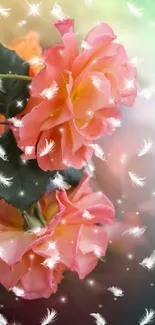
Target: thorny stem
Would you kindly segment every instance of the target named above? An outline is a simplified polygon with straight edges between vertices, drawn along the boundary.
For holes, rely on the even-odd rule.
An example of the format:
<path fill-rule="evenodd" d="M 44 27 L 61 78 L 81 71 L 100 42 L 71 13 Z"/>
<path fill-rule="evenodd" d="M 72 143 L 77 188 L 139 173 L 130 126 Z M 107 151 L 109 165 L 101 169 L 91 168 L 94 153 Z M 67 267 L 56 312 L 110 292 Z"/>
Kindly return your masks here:
<path fill-rule="evenodd" d="M 28 76 L 21 75 L 15 74 L 0 74 L 0 79 L 17 79 L 21 80 L 30 81 L 32 80 L 32 77 Z"/>

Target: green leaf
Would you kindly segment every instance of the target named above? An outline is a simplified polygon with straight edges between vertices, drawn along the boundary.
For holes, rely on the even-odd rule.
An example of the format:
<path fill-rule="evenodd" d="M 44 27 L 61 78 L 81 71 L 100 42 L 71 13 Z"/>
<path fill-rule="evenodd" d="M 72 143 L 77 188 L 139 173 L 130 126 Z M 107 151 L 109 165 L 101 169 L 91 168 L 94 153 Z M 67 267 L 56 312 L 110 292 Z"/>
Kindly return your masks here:
<path fill-rule="evenodd" d="M 20 157 L 22 152 L 17 146 L 15 139 L 11 131 L 7 130 L 0 138 L 0 196 L 13 205 L 22 211 L 27 210 L 30 205 L 35 202 L 39 200 L 43 195 L 46 189 L 51 173 L 49 172 L 45 172 L 39 168 L 36 160 L 23 161 Z"/>
<path fill-rule="evenodd" d="M 84 170 L 83 168 L 79 170 L 77 169 L 75 169 L 71 167 L 65 170 L 61 171 L 58 172 L 64 177 L 64 181 L 72 186 L 76 186 L 78 185 L 80 181 L 83 176 Z"/>
<path fill-rule="evenodd" d="M 0 113 L 4 115 L 8 118 L 15 116 L 25 108 L 29 94 L 29 87 L 28 89 L 29 82 L 24 80 L 10 79 L 0 79 Z M 29 76 L 29 64 L 20 58 L 15 51 L 10 50 L 6 48 L 0 43 L 0 74 L 15 74 Z"/>

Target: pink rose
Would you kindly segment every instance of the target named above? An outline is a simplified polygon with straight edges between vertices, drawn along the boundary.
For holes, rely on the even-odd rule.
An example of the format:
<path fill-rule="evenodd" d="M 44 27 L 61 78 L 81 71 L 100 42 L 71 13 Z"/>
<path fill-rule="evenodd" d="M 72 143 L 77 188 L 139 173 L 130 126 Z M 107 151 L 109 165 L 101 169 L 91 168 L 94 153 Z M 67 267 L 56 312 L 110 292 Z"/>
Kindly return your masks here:
<path fill-rule="evenodd" d="M 33 78 L 31 92 L 31 96 L 25 111 L 25 115 L 22 119 L 23 127 L 19 129 L 19 134 L 15 133 L 18 140 L 18 145 L 24 151 L 23 159 L 33 159 L 37 157 L 38 163 L 41 169 L 46 170 L 64 169 L 69 165 L 79 169 L 90 159 L 93 153 L 93 148 L 90 146 L 94 140 L 106 133 L 111 134 L 114 130 L 114 121 L 121 118 L 119 107 L 122 103 L 127 106 L 132 106 L 136 96 L 136 87 L 135 82 L 136 70 L 131 64 L 123 46 L 114 42 L 116 37 L 110 27 L 106 24 L 102 23 L 98 25 L 89 32 L 82 44 L 83 50 L 79 52 L 77 39 L 77 35 L 73 32 L 73 20 L 68 19 L 60 22 L 55 22 L 55 27 L 60 31 L 63 40 L 63 44 L 57 44 L 45 50 L 43 54 L 43 58 L 46 68 L 39 73 Z M 51 147 L 50 144 L 54 140 L 55 146 Z M 28 153 L 27 148 L 31 147 L 32 151 Z M 48 150 L 43 151 L 44 147 Z"/>
<path fill-rule="evenodd" d="M 8 208 L 6 215 L 5 210 L 1 209 L 0 240 L 0 282 L 4 285 L 7 290 L 12 290 L 26 299 L 34 299 L 42 297 L 48 297 L 57 290 L 57 287 L 63 277 L 62 272 L 68 269 L 78 273 L 80 280 L 93 270 L 97 263 L 99 257 L 105 255 L 108 241 L 107 234 L 104 225 L 111 224 L 114 219 L 114 207 L 104 194 L 100 193 L 93 193 L 89 185 L 89 179 L 86 175 L 77 188 L 66 193 L 65 191 L 56 191 L 44 196 L 40 202 L 42 210 L 47 222 L 45 227 L 36 231 L 33 230 L 25 232 L 23 228 L 23 219 L 16 209 L 10 206 L 1 199 L 0 205 Z M 18 227 L 16 226 L 15 221 L 7 223 L 6 219 L 9 214 L 10 221 L 9 208 L 17 223 Z"/>

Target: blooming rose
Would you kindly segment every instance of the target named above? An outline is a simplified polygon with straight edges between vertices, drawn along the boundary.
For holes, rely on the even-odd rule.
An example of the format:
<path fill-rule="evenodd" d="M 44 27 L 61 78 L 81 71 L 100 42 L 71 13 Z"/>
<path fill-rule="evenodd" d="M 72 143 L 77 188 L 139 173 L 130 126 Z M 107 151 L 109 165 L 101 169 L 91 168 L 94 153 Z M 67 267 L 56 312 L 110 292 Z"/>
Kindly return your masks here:
<path fill-rule="evenodd" d="M 85 175 L 83 179 L 76 189 L 70 189 L 67 194 L 65 191 L 56 191 L 44 196 L 40 203 L 45 218 L 47 223 L 43 228 L 30 229 L 29 231 L 24 231 L 22 215 L 15 208 L 7 204 L 4 200 L 0 200 L 0 282 L 4 285 L 7 290 L 12 290 L 26 299 L 33 299 L 43 297 L 47 298 L 57 290 L 57 286 L 63 277 L 63 271 L 69 269 L 78 273 L 80 280 L 93 270 L 98 261 L 98 257 L 105 255 L 108 241 L 104 225 L 113 223 L 114 217 L 114 207 L 104 194 L 100 193 L 93 193 L 89 185 L 89 178 Z M 31 217 L 28 221 L 32 222 Z"/>
<path fill-rule="evenodd" d="M 23 127 L 19 129 L 18 144 L 20 148 L 24 151 L 23 155 L 24 159 L 32 159 L 37 157 L 38 163 L 41 169 L 46 170 L 64 169 L 69 165 L 79 169 L 90 159 L 93 153 L 92 141 L 100 137 L 105 133 L 111 134 L 114 129 L 115 120 L 120 118 L 119 106 L 123 104 L 128 106 L 132 106 L 134 102 L 136 94 L 135 78 L 136 74 L 136 70 L 130 63 L 127 55 L 123 46 L 114 42 L 116 37 L 110 27 L 106 24 L 102 23 L 98 25 L 89 32 L 82 44 L 83 49 L 80 54 L 78 48 L 77 36 L 73 31 L 73 20 L 68 19 L 53 23 L 60 32 L 63 40 L 63 44 L 57 44 L 45 50 L 43 54 L 43 58 L 46 68 L 39 73 L 33 78 L 31 90 L 31 96 L 26 110 L 27 114 L 22 118 Z M 55 147 L 51 150 L 50 141 L 55 141 Z M 31 147 L 32 151 L 27 154 L 27 147 Z M 41 154 L 44 147 L 47 149 L 44 155 Z"/>

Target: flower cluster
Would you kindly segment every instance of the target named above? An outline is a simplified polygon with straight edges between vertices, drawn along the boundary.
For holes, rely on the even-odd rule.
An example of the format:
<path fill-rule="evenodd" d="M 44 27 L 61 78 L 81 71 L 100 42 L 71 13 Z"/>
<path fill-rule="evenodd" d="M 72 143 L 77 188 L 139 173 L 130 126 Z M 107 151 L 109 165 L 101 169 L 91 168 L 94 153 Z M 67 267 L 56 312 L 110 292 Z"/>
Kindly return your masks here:
<path fill-rule="evenodd" d="M 56 44 L 42 51 L 39 42 L 39 35 L 31 32 L 25 37 L 14 41 L 6 48 L 0 44 L 0 76 L 6 79 L 0 85 L 0 184 L 0 281 L 5 288 L 26 299 L 48 298 L 51 294 L 56 292 L 58 285 L 63 278 L 64 271 L 70 270 L 77 273 L 81 280 L 96 267 L 99 258 L 105 255 L 108 242 L 107 227 L 112 224 L 115 218 L 114 206 L 102 192 L 93 193 L 91 189 L 87 163 L 89 163 L 94 151 L 98 148 L 98 156 L 103 157 L 99 147 L 94 141 L 105 134 L 112 134 L 121 119 L 120 105 L 132 106 L 136 96 L 136 86 L 135 82 L 136 70 L 131 64 L 123 46 L 115 42 L 116 37 L 111 29 L 107 24 L 101 23 L 91 30 L 83 41 L 79 50 L 77 35 L 73 32 L 73 19 L 65 19 L 54 24 L 62 36 L 62 43 Z M 52 182 L 52 190 L 48 191 L 49 182 Z M 69 179 L 67 184 L 63 175 Z M 32 79 L 31 85 L 27 83 Z M 87 172 L 83 170 L 86 165 Z M 13 78 L 18 79 L 14 83 Z"/>

